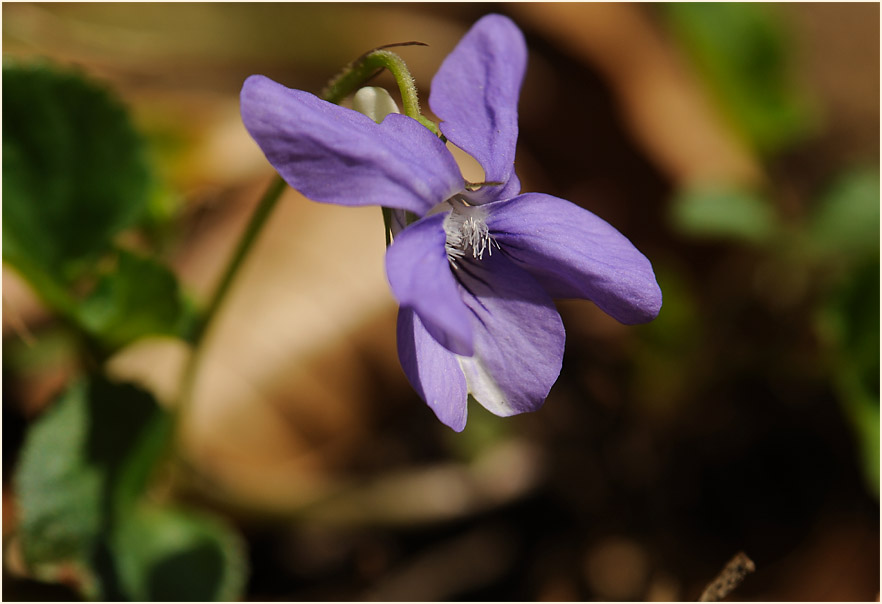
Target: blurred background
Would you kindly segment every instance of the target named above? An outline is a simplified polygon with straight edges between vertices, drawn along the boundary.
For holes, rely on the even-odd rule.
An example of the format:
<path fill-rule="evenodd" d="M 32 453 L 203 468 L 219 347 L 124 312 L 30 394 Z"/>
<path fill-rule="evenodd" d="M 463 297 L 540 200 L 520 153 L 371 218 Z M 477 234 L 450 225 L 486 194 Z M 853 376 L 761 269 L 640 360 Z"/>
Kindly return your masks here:
<path fill-rule="evenodd" d="M 43 60 L 74 67 L 107 84 L 129 107 L 145 137 L 160 184 L 149 202 L 149 238 L 197 300 L 206 298 L 273 171 L 239 121 L 238 93 L 246 76 L 260 72 L 288 86 L 317 93 L 348 61 L 381 44 L 417 40 L 430 46 L 400 48 L 425 100 L 436 68 L 474 21 L 487 12 L 506 13 L 524 30 L 530 54 L 521 100 L 517 170 L 525 191 L 543 191 L 572 201 L 611 222 L 651 259 L 665 298 L 661 315 L 648 326 L 623 327 L 587 302 L 559 302 L 568 337 L 563 372 L 541 411 L 503 420 L 472 406 L 467 430 L 458 435 L 439 423 L 406 382 L 394 349 L 396 306 L 385 281 L 382 217 L 376 208 L 349 209 L 316 204 L 288 189 L 242 271 L 209 339 L 185 433 L 190 472 L 171 485 L 172 497 L 209 507 L 241 530 L 248 548 L 247 600 L 695 600 L 731 556 L 744 550 L 757 566 L 733 597 L 743 600 L 879 600 L 879 4 L 81 4 L 3 4 L 3 60 Z M 64 599 L 75 594 L 27 579 L 15 554 L 16 494 L 9 483 L 27 429 L 78 369 L 74 348 L 59 324 L 15 272 L 3 266 L 3 492 L 4 584 L 7 599 Z M 170 405 L 189 350 L 173 339 L 139 340 L 108 361 L 111 374 L 143 384 Z"/>

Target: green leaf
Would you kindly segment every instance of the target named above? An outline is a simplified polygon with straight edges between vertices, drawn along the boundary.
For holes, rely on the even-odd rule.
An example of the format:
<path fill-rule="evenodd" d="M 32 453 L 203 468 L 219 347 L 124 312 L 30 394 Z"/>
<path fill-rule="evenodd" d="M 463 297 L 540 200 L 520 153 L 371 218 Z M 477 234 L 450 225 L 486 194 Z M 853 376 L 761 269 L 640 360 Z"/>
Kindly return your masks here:
<path fill-rule="evenodd" d="M 240 598 L 246 576 L 245 548 L 236 533 L 219 520 L 202 513 L 144 503 L 148 483 L 166 450 L 171 434 L 171 416 L 164 412 L 149 393 L 133 386 L 95 377 L 75 382 L 32 427 L 27 437 L 14 481 L 21 511 L 21 537 L 25 558 L 34 575 L 43 580 L 56 581 L 74 571 L 80 591 L 88 597 L 106 600 L 232 600 Z"/>
<path fill-rule="evenodd" d="M 879 496 L 880 396 L 880 266 L 877 256 L 851 270 L 829 297 L 819 316 L 821 332 L 827 336 L 834 381 L 846 415 L 853 425 L 867 484 L 877 497 Z"/>
<path fill-rule="evenodd" d="M 651 322 L 638 327 L 636 333 L 642 344 L 635 348 L 628 383 L 643 411 L 660 417 L 674 413 L 694 397 L 694 393 L 703 386 L 707 372 L 703 359 L 707 355 L 702 345 L 702 335 L 705 329 L 702 309 L 691 286 L 682 275 L 688 274 L 682 267 L 670 264 L 663 258 L 655 258 L 653 266 L 657 280 L 664 294 L 664 304 L 657 318 Z"/>
<path fill-rule="evenodd" d="M 150 394 L 132 385 L 110 382 L 98 376 L 73 383 L 33 425 L 28 432 L 15 476 L 15 487 L 21 511 L 21 538 L 26 561 L 43 578 L 52 579 L 55 566 L 67 562 L 86 567 L 90 564 L 99 540 L 111 527 L 119 509 L 131 505 L 144 491 L 152 471 L 165 451 L 171 428 L 170 416 L 161 409 Z"/>
<path fill-rule="evenodd" d="M 701 237 L 735 239 L 757 244 L 769 241 L 778 231 L 778 219 L 770 203 L 765 199 L 750 191 L 718 185 L 697 187 L 683 191 L 675 198 L 671 207 L 671 219 L 675 228 L 687 235 Z"/>
<path fill-rule="evenodd" d="M 833 292 L 827 304 L 828 333 L 832 333 L 839 357 L 839 371 L 846 371 L 852 376 L 860 390 L 878 401 L 880 393 L 879 387 L 880 365 L 880 285 L 879 262 L 877 258 L 852 271 L 842 285 Z"/>
<path fill-rule="evenodd" d="M 205 514 L 187 510 L 155 506 L 140 506 L 123 519 L 113 537 L 112 545 L 113 557 L 119 579 L 119 587 L 127 599 L 135 601 L 229 601 L 241 598 L 246 576 L 246 564 L 243 546 L 238 536 L 219 520 Z"/>
<path fill-rule="evenodd" d="M 46 296 L 42 282 L 50 278 L 67 285 L 81 275 L 106 251 L 117 234 L 137 221 L 147 205 L 151 177 L 148 170 L 143 142 L 134 129 L 124 107 L 102 87 L 77 72 L 65 71 L 45 65 L 31 66 L 9 65 L 3 67 L 3 258 L 12 264 Z"/>
<path fill-rule="evenodd" d="M 153 260 L 120 250 L 115 269 L 103 275 L 94 289 L 78 308 L 78 319 L 81 326 L 111 349 L 118 348 L 146 335 L 174 335 L 178 332 L 184 308 L 178 282 L 174 274 L 165 266 Z"/>
<path fill-rule="evenodd" d="M 825 255 L 850 258 L 878 257 L 880 241 L 880 177 L 877 169 L 853 170 L 839 178 L 813 209 L 808 228 L 810 243 L 817 252 Z"/>
<path fill-rule="evenodd" d="M 848 372 L 847 367 L 839 377 L 837 385 L 846 407 L 846 413 L 853 426 L 859 450 L 861 466 L 866 484 L 870 492 L 878 499 L 880 494 L 880 398 L 869 393 L 859 384 L 859 380 Z"/>
<path fill-rule="evenodd" d="M 473 461 L 487 450 L 511 437 L 511 428 L 509 423 L 499 421 L 497 417 L 485 409 L 470 393 L 467 399 L 468 409 L 469 429 L 459 433 L 444 433 L 449 447 L 454 455 L 461 460 L 469 462 Z"/>
<path fill-rule="evenodd" d="M 782 20 L 773 6 L 749 3 L 669 3 L 664 6 L 669 25 L 723 111 L 746 140 L 763 153 L 775 152 L 805 136 L 812 125 L 812 115 L 804 93 L 798 89 L 791 67 L 792 60 L 789 51 L 792 46 Z"/>

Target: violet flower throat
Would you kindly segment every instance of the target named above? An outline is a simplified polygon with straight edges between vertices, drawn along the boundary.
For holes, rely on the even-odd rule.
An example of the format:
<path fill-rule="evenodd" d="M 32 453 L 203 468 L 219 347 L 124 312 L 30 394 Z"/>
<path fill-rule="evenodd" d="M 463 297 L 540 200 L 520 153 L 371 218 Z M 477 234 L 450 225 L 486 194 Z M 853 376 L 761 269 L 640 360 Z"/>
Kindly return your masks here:
<path fill-rule="evenodd" d="M 540 409 L 560 373 L 566 335 L 553 298 L 588 299 L 623 324 L 650 322 L 660 311 L 662 296 L 649 260 L 624 236 L 598 216 L 566 200 L 540 193 L 522 193 L 514 167 L 518 132 L 517 105 L 528 54 L 522 33 L 509 18 L 491 13 L 478 21 L 448 55 L 433 79 L 428 104 L 441 121 L 440 130 L 447 140 L 476 159 L 484 170 L 486 184 L 476 188 L 465 181 L 456 162 L 442 140 L 412 117 L 391 112 L 378 123 L 357 111 L 326 102 L 307 92 L 289 89 L 259 74 L 246 79 L 241 94 L 241 114 L 246 128 L 286 183 L 314 201 L 350 206 L 374 205 L 392 209 L 392 241 L 385 258 L 388 282 L 399 304 L 397 338 L 399 359 L 410 384 L 444 424 L 457 431 L 465 429 L 469 395 L 495 415 L 508 416 Z"/>

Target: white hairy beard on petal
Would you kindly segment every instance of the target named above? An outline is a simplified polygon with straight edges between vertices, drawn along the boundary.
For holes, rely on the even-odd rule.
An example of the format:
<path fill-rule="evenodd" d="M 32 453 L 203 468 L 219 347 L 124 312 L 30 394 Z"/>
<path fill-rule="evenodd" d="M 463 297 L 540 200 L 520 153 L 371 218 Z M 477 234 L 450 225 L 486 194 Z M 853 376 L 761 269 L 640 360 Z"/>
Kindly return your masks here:
<path fill-rule="evenodd" d="M 446 235 L 445 249 L 450 263 L 456 268 L 456 261 L 468 256 L 478 260 L 482 259 L 485 252 L 491 255 L 494 246 L 498 249 L 499 245 L 490 234 L 486 222 L 486 210 L 478 206 L 469 205 L 462 196 L 455 196 L 446 202 L 451 208 L 443 224 Z"/>

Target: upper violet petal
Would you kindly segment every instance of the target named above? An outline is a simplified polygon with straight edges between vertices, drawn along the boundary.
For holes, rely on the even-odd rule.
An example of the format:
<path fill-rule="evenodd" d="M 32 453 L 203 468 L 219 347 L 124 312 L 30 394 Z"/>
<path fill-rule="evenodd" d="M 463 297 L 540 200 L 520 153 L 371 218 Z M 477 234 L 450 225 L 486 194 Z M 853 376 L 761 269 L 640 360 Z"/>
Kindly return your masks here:
<path fill-rule="evenodd" d="M 556 298 L 581 298 L 590 300 L 611 316 L 625 324 L 635 324 L 650 321 L 660 312 L 662 295 L 649 260 L 623 235 L 609 224 L 592 213 L 568 201 L 544 194 L 528 193 L 511 199 L 484 206 L 488 212 L 487 223 L 492 235 L 510 258 L 530 273 Z"/>
<path fill-rule="evenodd" d="M 475 24 L 446 58 L 433 79 L 429 100 L 430 107 L 441 120 L 440 128 L 444 135 L 455 145 L 473 156 L 484 167 L 485 181 L 508 183 L 513 175 L 518 128 L 517 121 L 517 103 L 526 67 L 527 52 L 523 34 L 511 20 L 501 15 L 492 14 L 484 17 Z M 479 203 L 511 197 L 519 192 L 517 178 L 511 186 L 483 188 L 469 200 Z"/>
<path fill-rule="evenodd" d="M 493 253 L 480 260 L 462 259 L 457 262 L 456 276 L 462 287 L 463 298 L 474 319 L 475 354 L 470 357 L 459 357 L 470 392 L 479 403 L 496 415 L 505 416 L 536 410 L 541 407 L 561 370 L 565 339 L 565 331 L 560 317 L 551 299 L 536 280 L 501 254 Z"/>
<path fill-rule="evenodd" d="M 425 328 L 443 347 L 457 354 L 469 356 L 473 354 L 473 339 L 470 315 L 462 299 L 450 267 L 445 246 L 446 234 L 443 224 L 447 214 L 439 213 L 424 218 L 412 224 L 398 234 L 386 254 L 386 270 L 391 289 L 401 306 L 411 308 L 416 312 Z"/>
<path fill-rule="evenodd" d="M 329 103 L 307 92 L 287 88 L 263 76 L 255 75 L 246 79 L 241 92 L 241 115 L 246 128 L 273 166 L 292 187 L 315 201 L 351 206 L 375 205 L 408 210 L 421 216 L 462 188 L 464 184 L 459 168 L 444 144 L 417 121 L 402 115 L 390 114 L 380 125 L 358 112 Z"/>
<path fill-rule="evenodd" d="M 468 394 L 465 378 L 455 355 L 436 342 L 422 325 L 418 316 L 409 308 L 401 307 L 398 314 L 397 333 L 399 360 L 411 385 L 434 412 L 440 421 L 459 433 L 465 428 L 467 417 L 467 400 Z"/>

